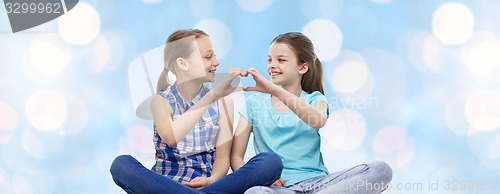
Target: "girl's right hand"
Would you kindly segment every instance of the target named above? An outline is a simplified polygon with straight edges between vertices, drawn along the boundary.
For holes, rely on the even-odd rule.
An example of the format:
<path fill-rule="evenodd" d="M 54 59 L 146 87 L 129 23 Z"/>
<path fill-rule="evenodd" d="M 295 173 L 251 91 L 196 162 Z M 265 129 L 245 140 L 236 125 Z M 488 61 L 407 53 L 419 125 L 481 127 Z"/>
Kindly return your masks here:
<path fill-rule="evenodd" d="M 275 181 L 272 185 L 272 186 L 279 187 L 285 187 L 286 185 L 286 181 L 284 179 L 280 178 L 279 179 Z"/>
<path fill-rule="evenodd" d="M 220 98 L 228 95 L 232 93 L 233 92 L 239 91 L 243 91 L 243 89 L 241 86 L 235 87 L 231 87 L 231 82 L 238 76 L 246 77 L 248 74 L 241 69 L 239 68 L 233 68 L 228 74 L 224 76 L 220 82 L 214 87 L 212 91 L 214 96 L 214 101 Z"/>

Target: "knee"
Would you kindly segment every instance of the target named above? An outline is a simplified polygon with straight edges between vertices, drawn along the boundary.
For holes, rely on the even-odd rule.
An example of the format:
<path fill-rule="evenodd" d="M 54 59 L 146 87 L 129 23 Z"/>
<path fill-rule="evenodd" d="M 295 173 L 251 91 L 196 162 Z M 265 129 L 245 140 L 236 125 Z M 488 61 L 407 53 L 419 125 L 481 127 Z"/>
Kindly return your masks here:
<path fill-rule="evenodd" d="M 269 187 L 261 186 L 255 186 L 253 187 L 249 188 L 251 189 L 246 190 L 244 194 L 270 194 L 274 193 Z"/>
<path fill-rule="evenodd" d="M 114 178 L 117 174 L 119 174 L 125 172 L 123 168 L 124 168 L 125 164 L 132 159 L 133 159 L 132 156 L 128 155 L 121 155 L 117 157 L 116 157 L 112 163 L 110 168 L 110 172 Z"/>
<path fill-rule="evenodd" d="M 379 176 L 381 181 L 382 181 L 385 183 L 389 183 L 392 179 L 392 168 L 385 162 L 381 161 L 377 161 L 370 164 L 369 163 L 369 167 L 374 174 Z"/>
<path fill-rule="evenodd" d="M 265 152 L 258 154 L 258 155 L 266 165 L 273 169 L 275 169 L 279 171 L 279 175 L 280 174 L 283 169 L 283 164 L 281 158 L 276 154 L 272 152 Z"/>

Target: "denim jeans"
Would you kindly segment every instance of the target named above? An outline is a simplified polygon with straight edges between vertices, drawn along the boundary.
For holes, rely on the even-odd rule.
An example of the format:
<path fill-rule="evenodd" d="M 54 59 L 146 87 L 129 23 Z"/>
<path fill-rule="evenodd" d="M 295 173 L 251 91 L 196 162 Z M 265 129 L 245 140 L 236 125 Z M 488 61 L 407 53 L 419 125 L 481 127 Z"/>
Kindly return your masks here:
<path fill-rule="evenodd" d="M 260 194 L 283 194 L 306 193 L 324 194 L 331 193 L 365 194 L 380 193 L 385 190 L 386 187 L 392 178 L 392 169 L 384 162 L 374 162 L 367 164 L 362 164 L 348 169 L 333 173 L 308 179 L 286 187 L 272 187 L 258 186 L 250 188 L 245 194 L 259 193 Z"/>
<path fill-rule="evenodd" d="M 268 186 L 281 177 L 280 176 L 283 167 L 280 157 L 273 153 L 267 152 L 256 155 L 242 167 L 212 184 L 205 187 L 200 190 L 196 190 L 186 186 L 165 176 L 145 168 L 142 164 L 132 157 L 128 155 L 122 155 L 117 157 L 112 164 L 110 169 L 114 182 L 128 193 L 140 194 L 173 193 L 199 194 L 200 193 L 243 193 L 248 189 L 254 186 Z"/>

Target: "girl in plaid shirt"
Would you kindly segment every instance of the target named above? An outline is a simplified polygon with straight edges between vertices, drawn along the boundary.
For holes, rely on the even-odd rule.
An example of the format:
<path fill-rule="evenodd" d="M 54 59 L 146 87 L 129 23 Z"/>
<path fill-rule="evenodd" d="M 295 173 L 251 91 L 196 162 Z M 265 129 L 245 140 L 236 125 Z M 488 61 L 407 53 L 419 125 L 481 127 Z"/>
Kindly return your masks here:
<path fill-rule="evenodd" d="M 150 171 L 132 157 L 128 155 L 118 156 L 113 163 L 110 170 L 116 184 L 129 193 L 242 193 L 252 186 L 265 185 L 269 186 L 279 178 L 283 167 L 280 159 L 276 154 L 267 152 L 255 156 L 244 166 L 230 174 L 226 175 L 229 169 L 232 140 L 233 100 L 227 95 L 235 91 L 241 91 L 241 87 L 232 88 L 231 83 L 237 76 L 247 76 L 246 72 L 238 68 L 233 69 L 211 90 L 205 87 L 203 82 L 214 82 L 216 69 L 219 64 L 209 37 L 204 31 L 196 30 L 180 30 L 173 33 L 167 40 L 164 52 L 165 66 L 157 83 L 157 94 L 152 98 L 151 109 L 154 120 L 154 141 L 156 152 L 156 163 Z M 176 75 L 177 81 L 172 85 L 167 81 L 168 70 Z"/>

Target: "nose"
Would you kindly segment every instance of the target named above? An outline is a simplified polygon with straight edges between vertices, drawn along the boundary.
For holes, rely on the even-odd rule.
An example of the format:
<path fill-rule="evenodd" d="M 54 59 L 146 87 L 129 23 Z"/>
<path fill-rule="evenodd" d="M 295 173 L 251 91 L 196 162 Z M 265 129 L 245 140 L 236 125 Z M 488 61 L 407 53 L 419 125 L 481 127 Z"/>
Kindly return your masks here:
<path fill-rule="evenodd" d="M 270 62 L 272 63 L 268 63 L 268 69 L 275 69 L 276 68 L 276 64 L 275 66 L 274 62 Z"/>
<path fill-rule="evenodd" d="M 215 57 L 214 56 L 212 63 L 213 66 L 219 66 L 219 62 L 217 58 Z"/>

